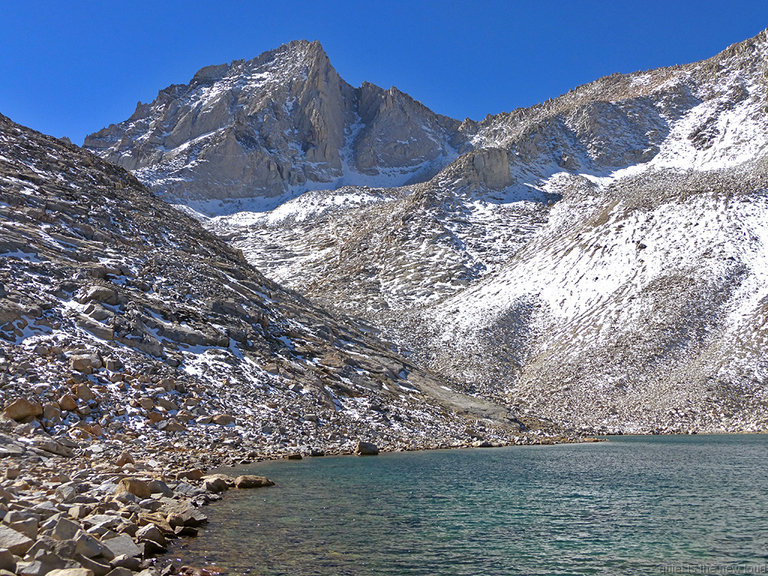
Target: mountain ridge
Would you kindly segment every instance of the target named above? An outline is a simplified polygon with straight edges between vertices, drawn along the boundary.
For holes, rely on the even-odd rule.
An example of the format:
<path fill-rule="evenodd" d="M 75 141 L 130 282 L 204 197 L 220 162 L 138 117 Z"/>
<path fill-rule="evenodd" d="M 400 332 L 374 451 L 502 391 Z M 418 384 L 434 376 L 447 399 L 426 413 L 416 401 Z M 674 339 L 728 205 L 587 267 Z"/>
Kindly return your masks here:
<path fill-rule="evenodd" d="M 395 187 L 331 186 L 288 199 L 274 210 L 225 214 L 202 222 L 242 251 L 255 266 L 322 305 L 373 325 L 419 364 L 458 380 L 467 392 L 589 432 L 762 430 L 767 424 L 761 388 L 748 380 L 764 381 L 765 367 L 751 344 L 727 345 L 725 335 L 742 334 L 740 342 L 762 341 L 753 306 L 762 299 L 760 285 L 759 226 L 768 131 L 764 127 L 768 34 L 764 32 L 701 62 L 602 78 L 537 106 L 459 124 L 464 147 L 429 180 Z M 713 363 L 714 350 L 734 360 L 728 369 Z M 701 230 L 713 245 L 680 233 L 684 229 Z M 734 328 L 734 313 L 742 318 L 741 328 Z"/>

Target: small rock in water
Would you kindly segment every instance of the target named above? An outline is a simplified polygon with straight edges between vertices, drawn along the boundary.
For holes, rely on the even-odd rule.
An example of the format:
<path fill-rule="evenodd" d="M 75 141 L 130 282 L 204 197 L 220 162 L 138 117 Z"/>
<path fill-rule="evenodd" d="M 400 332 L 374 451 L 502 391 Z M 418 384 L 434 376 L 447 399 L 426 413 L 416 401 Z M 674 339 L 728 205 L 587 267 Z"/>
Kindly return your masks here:
<path fill-rule="evenodd" d="M 229 487 L 227 481 L 219 475 L 214 475 L 212 476 L 208 476 L 203 478 L 203 486 L 206 491 L 214 493 L 220 493 L 226 491 Z"/>
<path fill-rule="evenodd" d="M 167 542 L 163 533 L 158 526 L 153 523 L 149 523 L 139 529 L 136 534 L 136 538 L 140 541 L 151 541 L 161 546 L 166 546 Z"/>
<path fill-rule="evenodd" d="M 234 484 L 237 489 L 246 489 L 264 487 L 273 486 L 274 482 L 263 476 L 247 475 L 241 475 L 236 478 Z"/>
<path fill-rule="evenodd" d="M 480 448 L 490 448 L 494 447 L 492 443 L 486 440 L 478 440 L 472 444 L 473 447 Z"/>

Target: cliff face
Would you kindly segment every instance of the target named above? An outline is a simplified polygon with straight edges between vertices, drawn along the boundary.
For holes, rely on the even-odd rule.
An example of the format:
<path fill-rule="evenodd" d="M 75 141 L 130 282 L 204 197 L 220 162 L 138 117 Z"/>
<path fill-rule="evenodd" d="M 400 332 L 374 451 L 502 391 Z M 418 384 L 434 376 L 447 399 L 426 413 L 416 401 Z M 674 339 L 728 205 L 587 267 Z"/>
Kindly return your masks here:
<path fill-rule="evenodd" d="M 366 83 L 355 89 L 341 79 L 318 42 L 297 41 L 248 61 L 202 68 L 187 85 L 174 85 L 161 91 L 152 104 L 140 104 L 131 118 L 87 137 L 85 147 L 134 172 L 141 181 L 165 197 L 180 200 L 214 200 L 240 198 L 270 198 L 290 196 L 309 189 L 335 187 L 344 184 L 400 185 L 408 181 L 428 178 L 456 156 L 455 148 L 462 144 L 457 121 L 439 116 L 395 88 L 388 90 Z"/>

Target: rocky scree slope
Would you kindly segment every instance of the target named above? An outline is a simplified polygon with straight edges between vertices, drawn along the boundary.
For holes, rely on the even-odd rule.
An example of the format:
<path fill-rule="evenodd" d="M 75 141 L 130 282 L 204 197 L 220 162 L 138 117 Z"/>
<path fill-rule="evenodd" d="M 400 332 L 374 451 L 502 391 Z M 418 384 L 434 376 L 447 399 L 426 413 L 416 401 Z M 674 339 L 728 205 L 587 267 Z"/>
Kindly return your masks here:
<path fill-rule="evenodd" d="M 53 437 L 77 444 L 77 450 L 120 451 L 128 446 L 140 453 L 164 452 L 169 465 L 189 465 L 190 459 L 202 466 L 241 459 L 247 453 L 263 455 L 310 451 L 349 452 L 360 437 L 390 449 L 466 444 L 481 436 L 491 441 L 512 441 L 520 426 L 510 413 L 487 402 L 452 392 L 448 382 L 418 368 L 351 324 L 339 321 L 263 277 L 246 263 L 242 255 L 204 230 L 197 221 L 180 213 L 152 195 L 128 173 L 76 147 L 21 127 L 4 118 L 0 118 L 0 239 L 0 374 L 2 402 L 25 397 L 43 411 L 23 416 L 30 441 L 48 443 Z"/>
<path fill-rule="evenodd" d="M 162 90 L 152 104 L 139 104 L 130 119 L 86 137 L 85 146 L 109 160 L 134 172 L 142 182 L 164 197 L 194 203 L 203 212 L 234 211 L 233 205 L 222 207 L 220 200 L 251 199 L 250 205 L 274 207 L 287 198 L 310 189 L 337 187 L 343 184 L 391 186 L 427 179 L 456 157 L 456 149 L 464 144 L 457 121 L 435 114 L 397 89 L 384 90 L 367 82 L 355 89 L 341 79 L 318 42 L 295 41 L 248 61 L 206 67 L 199 71 L 188 85 L 174 85 Z"/>
<path fill-rule="evenodd" d="M 270 486 L 268 479 L 251 476 L 204 475 L 201 469 L 268 457 L 368 451 L 466 445 L 470 443 L 552 442 L 542 430 L 520 434 L 520 424 L 507 409 L 451 391 L 448 381 L 425 372 L 349 322 L 340 321 L 263 277 L 236 251 L 149 192 L 130 173 L 64 141 L 36 133 L 0 116 L 0 407 L 0 573 L 28 576 L 116 576 L 174 574 L 179 569 L 156 559 L 177 536 L 193 536 L 206 518 L 200 507 L 228 489 Z"/>
<path fill-rule="evenodd" d="M 204 223 L 208 228 L 241 250 L 253 264 L 271 278 L 288 285 L 326 306 L 390 329 L 399 325 L 414 313 L 466 288 L 496 270 L 505 263 L 509 255 L 524 245 L 532 234 L 548 220 L 549 203 L 559 196 L 534 189 L 507 191 L 486 187 L 476 172 L 457 179 L 442 173 L 427 183 L 388 189 L 345 187 L 336 190 L 309 192 L 267 213 L 246 212 L 212 218 Z M 462 158 L 458 166 L 500 157 L 498 150 L 480 150 Z"/>
<path fill-rule="evenodd" d="M 470 391 L 584 430 L 617 432 L 764 430 L 767 426 L 765 398 L 766 365 L 762 356 L 765 256 L 765 190 L 767 35 L 762 33 L 703 62 L 604 78 L 540 105 L 460 126 L 472 148 L 427 182 L 394 189 L 351 187 L 308 193 L 266 213 L 244 213 L 214 218 L 207 225 L 235 245 L 259 268 L 323 304 L 363 318 L 387 334 L 416 362 L 457 378 Z"/>

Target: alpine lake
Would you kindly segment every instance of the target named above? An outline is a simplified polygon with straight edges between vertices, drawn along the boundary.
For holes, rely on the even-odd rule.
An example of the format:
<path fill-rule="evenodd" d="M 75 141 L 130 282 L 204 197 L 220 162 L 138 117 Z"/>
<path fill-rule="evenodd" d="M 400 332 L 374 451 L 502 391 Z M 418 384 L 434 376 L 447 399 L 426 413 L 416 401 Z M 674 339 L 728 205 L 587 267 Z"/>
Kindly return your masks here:
<path fill-rule="evenodd" d="M 238 468 L 235 472 L 265 475 L 278 484 L 272 488 L 226 492 L 223 500 L 206 508 L 210 522 L 199 537 L 176 544 L 171 553 L 182 562 L 231 574 L 353 576 L 382 575 L 540 575 L 759 574 L 768 572 L 768 435 L 620 436 L 598 443 L 397 453 L 368 457 L 332 457 L 262 463 Z"/>

